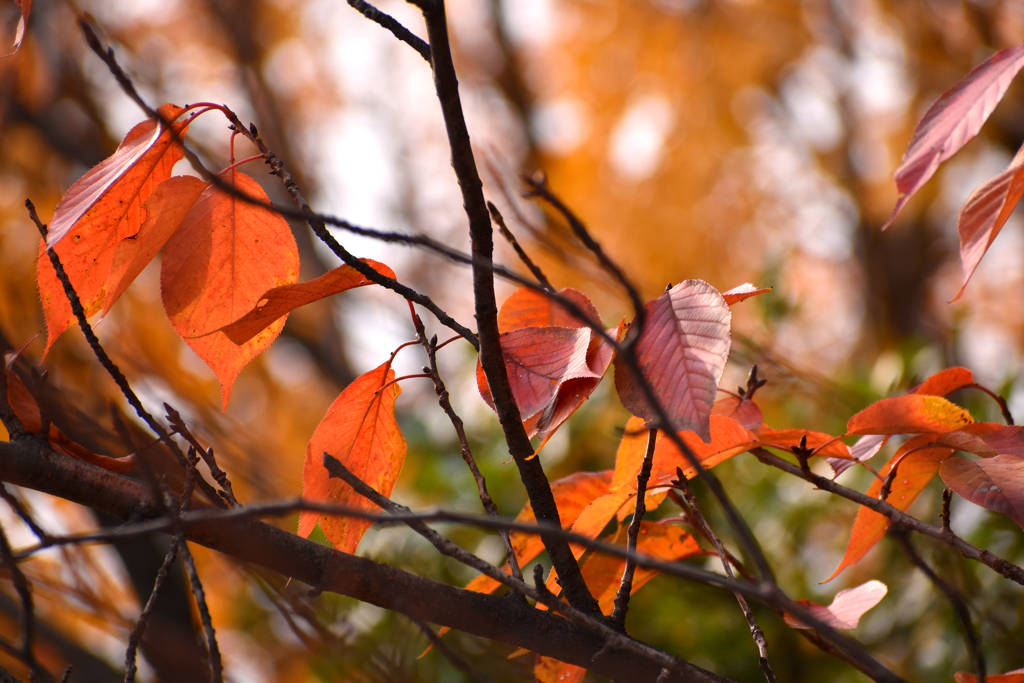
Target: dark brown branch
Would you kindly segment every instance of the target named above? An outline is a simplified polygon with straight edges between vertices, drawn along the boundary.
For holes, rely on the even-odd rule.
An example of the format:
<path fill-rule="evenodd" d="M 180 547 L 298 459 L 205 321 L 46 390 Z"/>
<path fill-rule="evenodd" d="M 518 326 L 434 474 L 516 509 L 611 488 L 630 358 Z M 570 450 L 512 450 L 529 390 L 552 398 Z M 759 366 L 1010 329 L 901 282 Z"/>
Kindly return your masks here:
<path fill-rule="evenodd" d="M 645 503 L 646 490 L 651 471 L 656 443 L 658 430 L 652 427 L 648 429 L 648 441 L 644 457 L 637 476 L 637 487 L 634 514 L 627 531 L 627 552 L 635 553 L 642 520 L 646 512 Z M 610 616 L 610 621 L 624 631 L 625 627 L 625 621 L 632 589 L 632 584 L 636 566 L 635 561 L 627 560 L 625 564 L 619 587 L 614 602 L 613 610 Z"/>
<path fill-rule="evenodd" d="M 347 0 L 349 5 L 358 11 L 365 17 L 393 33 L 399 40 L 406 43 L 419 53 L 421 57 L 429 63 L 431 59 L 429 45 L 391 16 L 362 0 Z"/>
<path fill-rule="evenodd" d="M 497 226 L 501 234 L 513 248 L 523 263 L 529 269 L 543 289 L 551 292 L 555 291 L 555 289 L 542 271 L 526 253 L 515 237 L 507 227 L 503 217 L 498 209 L 492 202 L 488 201 L 487 206 L 492 219 Z"/>
<path fill-rule="evenodd" d="M 29 667 L 32 681 L 53 681 L 52 675 L 39 663 L 34 654 L 35 618 L 31 585 L 15 559 L 4 530 L 0 526 L 0 562 L 10 570 L 13 585 L 21 603 L 19 626 L 21 637 L 21 644 L 15 648 L 10 652 Z"/>
<path fill-rule="evenodd" d="M 171 545 L 155 577 L 153 588 L 139 617 L 129 636 L 125 657 L 125 683 L 132 683 L 135 679 L 137 668 L 136 660 L 137 656 L 137 650 L 145 631 L 149 617 L 155 606 L 157 597 L 169 573 L 170 568 L 177 554 L 177 538 L 171 540 Z"/>
<path fill-rule="evenodd" d="M 516 463 L 536 517 L 541 522 L 560 527 L 559 513 L 540 459 L 536 458 L 511 391 L 501 349 L 492 269 L 473 264 L 473 293 L 480 345 L 480 359 L 509 450 Z M 452 164 L 462 193 L 464 208 L 468 218 L 473 258 L 487 263 L 493 259 L 493 244 L 491 224 L 462 108 L 449 42 L 445 8 L 442 0 L 421 3 L 427 27 L 435 86 L 447 132 Z M 578 564 L 567 543 L 545 537 L 545 546 L 556 570 L 565 595 L 571 605 L 593 615 L 600 615 L 599 607 L 583 579 Z"/>
<path fill-rule="evenodd" d="M 454 651 L 429 625 L 417 619 L 409 618 L 428 639 L 435 648 L 441 653 L 455 666 L 466 674 L 470 680 L 476 683 L 486 683 L 488 679 L 486 679 L 481 675 L 463 658 Z"/>
<path fill-rule="evenodd" d="M 165 402 L 164 406 L 167 418 L 173 430 L 186 439 L 207 464 L 213 477 L 220 486 L 222 490 L 218 492 L 232 507 L 239 504 L 234 495 L 232 485 L 225 472 L 218 467 L 212 448 L 205 449 L 190 431 L 177 411 Z"/>

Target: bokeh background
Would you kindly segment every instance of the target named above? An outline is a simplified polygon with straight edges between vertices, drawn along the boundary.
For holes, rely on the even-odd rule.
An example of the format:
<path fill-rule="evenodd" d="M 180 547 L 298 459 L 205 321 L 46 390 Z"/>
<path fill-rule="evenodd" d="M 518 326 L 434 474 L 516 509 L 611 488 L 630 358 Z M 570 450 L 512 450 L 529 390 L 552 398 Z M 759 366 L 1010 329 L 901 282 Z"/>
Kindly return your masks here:
<path fill-rule="evenodd" d="M 1024 84 L 1014 84 L 977 140 L 946 165 L 884 234 L 879 229 L 897 198 L 891 176 L 917 120 L 934 98 L 992 52 L 1024 40 L 1024 4 L 1012 0 L 449 0 L 448 12 L 463 100 L 487 195 L 555 284 L 585 290 L 610 326 L 629 312 L 624 297 L 571 237 L 563 222 L 522 196 L 520 174 L 541 172 L 649 299 L 671 282 L 700 277 L 723 290 L 748 281 L 774 290 L 734 308 L 735 341 L 724 387 L 740 385 L 754 362 L 770 383 L 757 395 L 770 425 L 841 433 L 850 414 L 874 399 L 904 391 L 937 369 L 962 364 L 1024 414 L 1024 223 L 1012 216 L 960 301 L 949 305 L 961 279 L 955 225 L 959 206 L 975 186 L 1003 169 L 1024 138 Z M 22 50 L 0 62 L 0 336 L 15 347 L 44 329 L 34 278 L 38 236 L 22 205 L 30 197 L 46 220 L 71 182 L 110 153 L 142 115 L 83 41 L 76 19 L 85 12 L 150 103 L 223 102 L 250 122 L 284 161 L 315 209 L 369 227 L 422 233 L 467 250 L 466 225 L 428 66 L 415 52 L 338 0 L 36 0 Z M 394 294 L 365 288 L 293 313 L 279 341 L 243 371 L 224 414 L 215 377 L 176 336 L 160 310 L 158 264 L 152 265 L 96 330 L 153 413 L 167 400 L 214 447 L 243 502 L 299 495 L 305 444 L 330 402 L 350 379 L 382 363 L 391 349 L 413 335 L 406 306 Z M 833 582 L 819 585 L 841 558 L 856 509 L 742 456 L 719 467 L 720 476 L 763 543 L 790 595 L 826 603 L 840 589 L 879 577 L 891 590 L 854 633 L 877 655 L 910 680 L 947 681 L 970 665 L 950 606 L 887 540 Z M 303 589 L 196 548 L 231 681 L 471 681 L 436 650 L 418 659 L 428 640 L 406 619 L 332 595 L 309 600 Z M 44 624 L 43 655 L 55 670 L 73 660 L 85 680 L 119 680 L 124 643 L 163 551 L 158 543 L 49 553 L 27 563 Z M 659 577 L 639 593 L 630 614 L 630 633 L 739 681 L 762 680 L 742 615 L 730 595 Z M 474 487 L 428 382 L 408 380 L 398 406 L 411 451 L 394 498 L 412 506 L 480 510 Z M 1024 609 L 1020 587 L 920 539 L 923 555 L 967 593 L 992 672 L 1019 668 Z M 492 415 L 475 392 L 472 349 L 459 341 L 442 351 L 441 366 L 500 510 L 514 515 L 526 500 Z M 550 477 L 610 468 L 626 415 L 606 382 L 545 448 L 542 457 Z M 336 233 L 351 252 L 387 262 L 407 282 L 473 327 L 468 270 L 432 255 Z M 109 429 L 124 402 L 75 329 L 65 334 L 43 364 L 64 400 Z M 863 675 L 805 643 L 773 613 L 758 612 L 780 680 L 857 682 Z M 185 680 L 193 620 L 180 581 L 168 590 L 154 628 L 166 628 L 166 647 L 150 642 L 144 675 Z M 370 530 L 359 552 L 458 585 L 473 577 L 402 529 Z M 1024 534 L 1011 520 L 956 502 L 952 527 L 967 539 L 1017 563 L 1024 561 Z M 452 632 L 447 642 L 489 680 L 530 680 L 533 657 L 507 659 L 509 648 Z M 55 532 L 111 523 L 72 504 L 18 492 Z M 188 131 L 192 147 L 211 170 L 227 165 L 226 125 L 210 113 Z M 302 225 L 295 225 L 306 280 L 338 264 Z M 503 555 L 496 536 L 449 527 L 451 538 L 496 563 Z M 16 633 L 16 611 L 9 580 L 0 581 L 0 631 Z M 420 35 L 425 32 L 415 7 L 391 0 L 379 5 Z M 981 419 L 1000 419 L 994 404 L 973 394 L 954 397 Z M 934 522 L 942 490 L 933 484 L 911 510 Z M 277 201 L 287 202 L 276 179 L 254 164 L 247 169 Z M 5 507 L 0 517 L 16 545 L 32 541 Z M 417 348 L 399 355 L 399 372 L 416 372 L 425 360 Z M 18 18 L 12 1 L 2 3 L 6 44 Z M 841 481 L 864 490 L 869 478 L 852 470 Z M 501 244 L 499 258 L 518 268 L 511 250 Z M 43 343 L 36 341 L 25 354 L 38 363 Z"/>

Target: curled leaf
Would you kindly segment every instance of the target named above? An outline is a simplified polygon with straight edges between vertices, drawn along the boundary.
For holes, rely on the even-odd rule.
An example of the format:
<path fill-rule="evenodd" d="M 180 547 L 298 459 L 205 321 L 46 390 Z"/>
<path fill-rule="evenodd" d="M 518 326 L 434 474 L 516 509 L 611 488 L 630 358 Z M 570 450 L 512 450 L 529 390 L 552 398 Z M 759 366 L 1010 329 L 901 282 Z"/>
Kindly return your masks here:
<path fill-rule="evenodd" d="M 759 288 L 750 283 L 745 283 L 722 293 L 724 299 L 729 306 L 743 301 L 749 298 L 772 291 L 772 287 L 764 288 Z"/>
<path fill-rule="evenodd" d="M 855 629 L 863 615 L 881 601 L 887 593 L 887 586 L 879 581 L 873 580 L 856 587 L 839 591 L 828 607 L 806 600 L 799 600 L 795 603 L 800 605 L 824 623 L 837 629 Z M 801 629 L 810 628 L 793 615 L 786 613 L 783 618 L 790 627 Z"/>

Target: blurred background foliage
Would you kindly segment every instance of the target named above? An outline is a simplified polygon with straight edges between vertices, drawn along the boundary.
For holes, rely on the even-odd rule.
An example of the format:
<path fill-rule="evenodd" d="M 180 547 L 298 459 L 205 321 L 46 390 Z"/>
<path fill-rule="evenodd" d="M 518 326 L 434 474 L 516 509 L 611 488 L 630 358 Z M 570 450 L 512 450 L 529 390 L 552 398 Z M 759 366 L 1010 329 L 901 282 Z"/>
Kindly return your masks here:
<path fill-rule="evenodd" d="M 769 424 L 841 433 L 850 414 L 874 399 L 904 391 L 939 368 L 963 364 L 1024 414 L 1024 224 L 1014 215 L 959 303 L 948 305 L 960 280 L 955 224 L 957 210 L 972 188 L 1003 169 L 1024 138 L 1024 84 L 1015 84 L 979 137 L 942 169 L 885 234 L 878 230 L 897 198 L 891 177 L 918 117 L 937 96 L 987 55 L 1024 40 L 1024 3 L 1007 0 L 449 0 L 448 11 L 465 108 L 489 196 L 555 284 L 585 290 L 610 326 L 629 312 L 625 300 L 556 218 L 523 197 L 519 174 L 541 172 L 649 298 L 672 282 L 701 277 L 723 290 L 748 281 L 775 290 L 734 308 L 735 343 L 724 387 L 742 384 L 752 362 L 770 382 L 757 396 Z M 22 205 L 30 197 L 47 220 L 69 183 L 106 156 L 141 115 L 81 38 L 75 17 L 87 13 L 150 103 L 223 102 L 257 126 L 318 210 L 375 228 L 421 232 L 466 250 L 466 227 L 428 66 L 417 54 L 337 0 L 35 0 L 27 38 L 18 55 L 0 61 L 0 335 L 15 347 L 44 329 L 34 278 L 38 239 Z M 224 414 L 214 376 L 175 335 L 160 310 L 158 264 L 152 265 L 96 330 L 152 413 L 169 401 L 216 451 L 242 502 L 298 495 L 306 442 L 331 401 L 349 380 L 382 362 L 389 350 L 413 334 L 405 305 L 392 294 L 367 288 L 292 313 L 281 339 L 242 372 Z M 856 509 L 740 455 L 717 470 L 794 596 L 827 603 L 838 589 L 879 577 L 891 590 L 854 633 L 885 661 L 910 680 L 947 681 L 970 665 L 951 608 L 887 540 L 829 585 L 818 584 L 839 563 Z M 419 659 L 428 641 L 409 620 L 335 596 L 306 597 L 305 589 L 196 548 L 231 681 L 471 681 L 436 649 Z M 41 555 L 26 564 L 43 622 L 41 656 L 57 671 L 72 661 L 83 680 L 120 680 L 124 642 L 164 550 L 158 540 L 129 547 L 77 549 Z M 742 615 L 730 595 L 660 577 L 637 595 L 627 624 L 633 635 L 739 681 L 762 680 Z M 452 432 L 427 383 L 410 379 L 398 404 L 411 452 L 394 498 L 415 508 L 441 506 L 476 512 L 480 505 Z M 1019 668 L 1023 607 L 1019 587 L 920 538 L 922 554 L 968 594 L 991 672 Z M 455 343 L 442 353 L 441 366 L 500 511 L 513 516 L 526 500 L 493 418 L 476 393 L 471 348 Z M 606 383 L 542 452 L 549 477 L 610 468 L 626 415 Z M 64 335 L 43 364 L 62 400 L 109 431 L 125 414 L 122 399 L 75 329 Z M 406 281 L 471 326 L 468 271 L 435 256 L 337 234 L 350 251 L 387 262 Z M 196 680 L 184 652 L 198 652 L 181 581 L 168 589 L 144 650 L 150 680 Z M 857 681 L 861 674 L 813 648 L 773 614 L 760 610 L 773 664 L 782 681 Z M 369 531 L 359 552 L 441 580 L 462 585 L 473 576 L 400 528 Z M 1011 521 L 961 502 L 954 504 L 953 530 L 1013 562 L 1024 560 L 1022 533 Z M 506 658 L 511 648 L 452 632 L 445 641 L 488 680 L 528 680 L 532 657 Z M 19 491 L 53 532 L 111 523 L 71 504 Z M 226 165 L 228 133 L 212 114 L 189 129 L 192 146 L 209 169 Z M 302 225 L 294 225 L 306 280 L 337 264 Z M 450 527 L 453 540 L 498 563 L 503 555 L 496 536 Z M 911 510 L 930 522 L 938 515 L 940 489 L 932 485 Z M 973 393 L 958 398 L 979 419 L 1000 419 L 993 403 Z M 423 35 L 415 8 L 394 0 L 379 6 Z M 15 632 L 16 605 L 4 580 L 0 632 Z M 276 201 L 286 202 L 279 183 L 253 164 L 249 170 Z M 0 516 L 16 546 L 32 540 L 5 507 Z M 424 359 L 412 348 L 399 357 L 399 372 L 417 372 Z M 852 470 L 841 480 L 863 491 L 869 477 Z M 4 29 L 13 34 L 13 2 L 4 0 Z M 90 439 L 82 420 L 64 430 Z M 502 244 L 499 258 L 515 265 L 513 252 Z M 38 363 L 38 340 L 26 353 Z"/>

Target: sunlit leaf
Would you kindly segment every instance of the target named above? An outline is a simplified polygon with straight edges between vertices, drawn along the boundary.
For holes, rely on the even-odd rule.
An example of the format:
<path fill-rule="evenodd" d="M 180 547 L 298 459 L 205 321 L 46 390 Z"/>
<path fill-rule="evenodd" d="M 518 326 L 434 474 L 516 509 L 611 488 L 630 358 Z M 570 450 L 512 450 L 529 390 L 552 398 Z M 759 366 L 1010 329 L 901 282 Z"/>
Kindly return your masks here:
<path fill-rule="evenodd" d="M 967 411 L 941 397 L 916 394 L 907 395 L 883 399 L 869 406 L 850 419 L 847 430 L 850 435 L 877 434 L 910 434 L 931 432 L 940 433 L 954 430 L 974 422 Z"/>
<path fill-rule="evenodd" d="M 143 204 L 162 182 L 169 178 L 174 165 L 183 157 L 183 148 L 179 140 L 185 133 L 188 121 L 174 124 L 175 134 L 159 125 L 155 118 L 134 126 L 113 155 L 86 173 L 68 189 L 48 227 L 48 240 L 40 245 L 37 278 L 47 326 L 48 339 L 44 357 L 60 334 L 75 323 L 75 318 L 62 286 L 45 252 L 48 246 L 54 249 L 88 317 L 102 310 L 109 299 L 107 289 L 116 250 L 123 240 L 137 235 L 146 217 Z M 167 119 L 175 119 L 184 109 L 168 103 L 157 111 Z"/>
<path fill-rule="evenodd" d="M 307 448 L 303 472 L 303 497 L 311 500 L 329 502 L 372 511 L 378 509 L 341 480 L 329 478 L 322 459 L 325 452 L 336 458 L 356 476 L 384 496 L 390 496 L 403 466 L 407 448 L 406 442 L 395 418 L 394 405 L 401 390 L 397 382 L 381 388 L 396 377 L 394 371 L 386 363 L 356 379 L 335 400 L 316 429 Z M 322 530 L 334 546 L 343 552 L 354 553 L 370 522 L 341 516 L 320 515 L 315 512 L 305 511 L 300 514 L 298 534 L 306 538 L 319 521 Z"/>
<path fill-rule="evenodd" d="M 553 658 L 537 654 L 534 672 L 536 683 L 582 683 L 587 670 L 582 667 L 565 663 Z"/>
<path fill-rule="evenodd" d="M 643 375 L 652 386 L 655 397 L 665 410 L 674 430 L 694 432 L 706 442 L 711 440 L 709 419 L 731 344 L 730 331 L 731 313 L 721 294 L 712 286 L 700 280 L 687 280 L 645 305 L 646 321 L 635 347 L 637 361 Z M 620 400 L 631 413 L 648 421 L 655 420 L 656 414 L 621 357 L 616 357 L 615 383 Z"/>
<path fill-rule="evenodd" d="M 757 438 L 761 443 L 760 445 L 780 447 L 787 450 L 804 443 L 808 449 L 815 450 L 814 456 L 848 459 L 852 457 L 848 446 L 829 434 L 799 429 L 773 430 L 765 428 L 757 431 Z"/>
<path fill-rule="evenodd" d="M 911 197 L 931 178 L 941 163 L 953 156 L 968 142 L 974 138 L 1005 93 L 1011 82 L 1024 65 L 1024 45 L 1012 49 L 1000 51 L 975 68 L 943 94 L 928 110 L 918 124 L 901 164 L 894 174 L 900 196 L 893 212 L 882 228 L 888 227 Z"/>
<path fill-rule="evenodd" d="M 374 284 L 353 268 L 347 265 L 334 269 L 311 281 L 273 288 L 262 295 L 253 309 L 237 320 L 219 329 L 236 345 L 242 345 L 275 321 L 295 309 L 326 297 L 359 287 Z M 388 266 L 371 260 L 363 261 L 383 275 L 394 279 L 395 274 Z"/>
<path fill-rule="evenodd" d="M 874 456 L 882 447 L 889 437 L 884 435 L 864 435 L 849 448 L 850 458 L 827 457 L 826 460 L 837 477 L 858 462 L 865 462 Z"/>
<path fill-rule="evenodd" d="M 982 507 L 1008 516 L 1024 528 L 1024 460 L 1012 455 L 999 455 L 988 459 L 970 460 L 957 457 L 946 459 L 940 467 L 939 473 L 946 485 L 960 496 Z"/>
<path fill-rule="evenodd" d="M 940 371 L 932 375 L 921 384 L 913 389 L 911 393 L 944 397 L 958 390 L 974 384 L 973 375 L 970 370 L 962 367 L 952 367 Z"/>
<path fill-rule="evenodd" d="M 238 319 L 251 310 L 267 290 L 296 282 L 299 273 L 298 250 L 288 223 L 277 213 L 238 198 L 211 184 L 197 200 L 168 242 L 161 269 L 161 286 L 164 308 L 176 332 L 214 372 L 220 380 L 223 404 L 226 408 L 232 384 L 243 366 L 269 346 L 284 326 L 285 317 L 278 319 L 240 347 L 218 329 Z M 268 203 L 268 197 L 254 180 L 237 171 L 229 171 L 224 180 L 238 191 L 262 203 Z"/>
<path fill-rule="evenodd" d="M 498 324 L 500 332 L 506 332 L 527 327 L 585 327 L 587 326 L 569 311 L 543 293 L 529 288 L 520 288 L 504 301 L 498 314 Z M 596 324 L 602 326 L 600 314 L 587 296 L 575 289 L 567 288 L 556 292 L 559 296 L 571 302 Z"/>
<path fill-rule="evenodd" d="M 952 453 L 952 449 L 940 447 L 927 448 L 927 444 L 932 443 L 935 435 L 923 434 L 908 439 L 897 451 L 881 471 L 883 478 L 888 474 L 893 464 L 898 462 L 897 474 L 886 502 L 905 512 L 939 470 L 940 463 Z M 883 537 L 890 524 L 889 518 L 865 507 L 859 507 L 845 554 L 836 570 L 821 583 L 829 581 L 846 568 L 856 563 Z M 880 493 L 883 482 L 875 478 L 865 494 L 876 499 Z"/>
<path fill-rule="evenodd" d="M 763 425 L 763 415 L 760 409 L 754 401 L 730 394 L 723 397 L 716 400 L 712 407 L 712 415 L 721 415 L 734 418 L 744 429 L 755 430 Z"/>
<path fill-rule="evenodd" d="M 773 289 L 771 287 L 765 288 L 759 288 L 750 283 L 745 283 L 722 293 L 724 299 L 729 306 L 743 301 L 754 296 L 769 292 Z"/>
<path fill-rule="evenodd" d="M 838 629 L 855 629 L 863 615 L 881 601 L 887 593 L 887 586 L 881 581 L 873 580 L 856 587 L 839 591 L 828 607 L 806 600 L 794 601 L 813 615 L 826 624 Z M 793 615 L 787 613 L 783 615 L 787 624 L 794 628 L 810 628 Z"/>

